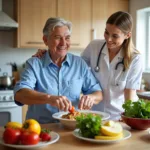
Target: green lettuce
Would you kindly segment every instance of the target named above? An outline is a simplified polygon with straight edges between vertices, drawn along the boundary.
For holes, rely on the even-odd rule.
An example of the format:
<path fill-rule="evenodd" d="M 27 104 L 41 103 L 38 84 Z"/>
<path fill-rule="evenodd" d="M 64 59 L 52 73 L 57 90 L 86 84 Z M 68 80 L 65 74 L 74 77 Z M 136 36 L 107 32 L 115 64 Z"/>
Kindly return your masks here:
<path fill-rule="evenodd" d="M 124 115 L 128 117 L 138 118 L 142 118 L 146 119 L 150 118 L 150 102 L 142 100 L 142 99 L 137 100 L 139 101 L 133 102 L 130 100 L 125 101 L 125 102 L 122 106 L 124 109 L 125 110 Z"/>

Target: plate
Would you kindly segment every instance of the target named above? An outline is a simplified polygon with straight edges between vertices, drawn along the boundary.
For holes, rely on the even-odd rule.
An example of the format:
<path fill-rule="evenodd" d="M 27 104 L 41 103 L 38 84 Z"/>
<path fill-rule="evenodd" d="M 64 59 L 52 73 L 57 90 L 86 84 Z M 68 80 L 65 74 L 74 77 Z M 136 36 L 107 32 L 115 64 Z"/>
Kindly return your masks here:
<path fill-rule="evenodd" d="M 111 116 L 107 113 L 99 111 L 85 110 L 76 110 L 83 113 L 92 113 L 97 114 L 101 116 L 102 116 L 102 120 L 106 120 Z M 62 118 L 62 115 L 68 114 L 70 112 L 66 112 L 62 111 L 63 112 L 58 112 L 52 115 L 53 118 L 60 120 L 66 120 L 71 122 L 76 120 L 71 120 Z"/>
<path fill-rule="evenodd" d="M 18 149 L 34 149 L 43 147 L 56 142 L 58 141 L 60 136 L 58 136 L 60 135 L 55 132 L 51 131 L 50 133 L 51 137 L 51 140 L 47 142 L 39 142 L 38 144 L 34 145 L 20 145 L 8 144 L 4 143 L 2 138 L 0 138 L 0 144 L 6 146 Z"/>
<path fill-rule="evenodd" d="M 125 130 L 123 130 L 123 137 L 117 140 L 101 140 L 88 138 L 82 137 L 80 133 L 79 134 L 79 129 L 75 129 L 73 132 L 73 134 L 76 138 L 87 141 L 95 143 L 115 143 L 120 141 L 125 140 L 131 137 L 131 133 L 129 131 Z"/>
<path fill-rule="evenodd" d="M 67 129 L 71 129 L 72 130 L 76 129 L 76 120 L 74 120 L 62 118 L 62 115 L 70 113 L 68 112 L 60 111 L 62 112 L 58 112 L 52 115 L 53 118 L 58 119 L 63 126 Z M 76 110 L 83 113 L 92 113 L 97 114 L 101 116 L 102 116 L 102 120 L 105 120 L 109 118 L 111 116 L 107 113 L 98 111 L 86 110 Z"/>

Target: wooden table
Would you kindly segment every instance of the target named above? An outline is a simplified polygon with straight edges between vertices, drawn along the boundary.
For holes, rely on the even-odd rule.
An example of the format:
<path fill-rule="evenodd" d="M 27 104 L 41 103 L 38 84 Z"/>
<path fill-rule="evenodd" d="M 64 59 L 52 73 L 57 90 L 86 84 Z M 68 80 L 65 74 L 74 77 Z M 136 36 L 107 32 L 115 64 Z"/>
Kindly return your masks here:
<path fill-rule="evenodd" d="M 56 132 L 60 135 L 60 139 L 57 142 L 47 146 L 40 148 L 36 149 L 39 150 L 150 150 L 150 135 L 148 130 L 144 130 L 140 131 L 139 130 L 135 130 L 129 129 L 131 128 L 124 124 L 122 124 L 123 128 L 129 130 L 132 134 L 132 135 L 129 139 L 121 141 L 117 143 L 111 144 L 106 144 L 98 143 L 100 144 L 95 143 L 91 143 L 86 141 L 80 140 L 76 138 L 72 135 L 72 131 L 65 129 L 59 123 L 57 124 L 46 124 L 41 126 L 44 127 L 45 127 L 50 129 Z M 14 148 L 10 148 L 5 146 L 0 145 L 0 150 L 15 150 Z M 0 135 L 2 135 L 2 132 L 5 130 L 2 128 L 0 128 Z"/>

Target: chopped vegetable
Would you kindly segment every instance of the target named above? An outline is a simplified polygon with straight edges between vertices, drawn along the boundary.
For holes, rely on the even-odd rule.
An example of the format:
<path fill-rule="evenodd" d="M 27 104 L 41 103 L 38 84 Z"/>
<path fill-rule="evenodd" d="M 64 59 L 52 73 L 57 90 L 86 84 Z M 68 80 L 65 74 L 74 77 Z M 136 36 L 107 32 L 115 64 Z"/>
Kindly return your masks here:
<path fill-rule="evenodd" d="M 79 128 L 79 131 L 83 137 L 92 138 L 94 138 L 97 134 L 98 136 L 100 131 L 102 120 L 101 122 L 101 117 L 97 115 L 87 114 L 89 115 L 84 116 L 86 115 L 82 115 L 76 118 L 77 124 L 77 128 Z"/>
<path fill-rule="evenodd" d="M 123 107 L 125 111 L 124 115 L 128 117 L 139 118 L 143 118 L 147 119 L 150 118 L 150 102 L 147 102 L 141 99 L 137 100 L 139 101 L 133 102 L 131 100 L 127 100 L 122 106 Z"/>
<path fill-rule="evenodd" d="M 73 105 L 71 109 L 69 109 L 70 114 L 71 113 L 74 113 L 75 109 Z"/>

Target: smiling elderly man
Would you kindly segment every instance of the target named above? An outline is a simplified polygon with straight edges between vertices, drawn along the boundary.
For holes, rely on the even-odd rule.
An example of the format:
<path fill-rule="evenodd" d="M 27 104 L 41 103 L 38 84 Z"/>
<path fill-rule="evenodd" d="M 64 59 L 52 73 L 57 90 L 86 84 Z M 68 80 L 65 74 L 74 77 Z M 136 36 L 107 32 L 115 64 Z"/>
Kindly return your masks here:
<path fill-rule="evenodd" d="M 52 114 L 57 112 L 60 110 L 66 111 L 72 107 L 72 105 L 80 109 L 90 109 L 94 104 L 98 104 L 102 99 L 102 94 L 101 89 L 99 84 L 82 58 L 68 53 L 69 48 L 71 43 L 70 41 L 71 33 L 71 23 L 61 18 L 49 18 L 47 21 L 43 30 L 43 40 L 45 44 L 48 48 L 48 50 L 40 59 L 36 57 L 31 58 L 26 62 L 26 66 L 24 72 L 22 73 L 20 81 L 16 85 L 14 89 L 15 95 L 15 100 L 16 104 L 21 105 L 25 104 L 29 105 L 27 113 L 26 119 L 32 118 L 35 119 L 41 123 L 45 123 L 56 122 L 56 120 L 52 118 Z M 80 93 L 84 94 L 80 97 Z"/>

